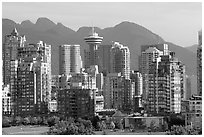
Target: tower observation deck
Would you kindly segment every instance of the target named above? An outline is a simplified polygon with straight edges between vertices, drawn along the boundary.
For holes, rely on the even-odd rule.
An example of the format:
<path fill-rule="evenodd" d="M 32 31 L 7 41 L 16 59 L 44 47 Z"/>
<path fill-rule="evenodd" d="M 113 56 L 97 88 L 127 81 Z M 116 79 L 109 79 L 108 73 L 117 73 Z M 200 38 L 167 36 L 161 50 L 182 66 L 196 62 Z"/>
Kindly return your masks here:
<path fill-rule="evenodd" d="M 92 65 L 97 65 L 97 57 L 98 59 L 97 55 L 96 51 L 97 51 L 99 44 L 101 44 L 101 43 L 103 39 L 103 37 L 101 37 L 94 31 L 94 27 L 92 27 L 91 32 L 90 30 L 89 36 L 84 38 L 84 40 L 89 46 L 89 54 L 90 52 L 89 60 L 89 64 Z"/>

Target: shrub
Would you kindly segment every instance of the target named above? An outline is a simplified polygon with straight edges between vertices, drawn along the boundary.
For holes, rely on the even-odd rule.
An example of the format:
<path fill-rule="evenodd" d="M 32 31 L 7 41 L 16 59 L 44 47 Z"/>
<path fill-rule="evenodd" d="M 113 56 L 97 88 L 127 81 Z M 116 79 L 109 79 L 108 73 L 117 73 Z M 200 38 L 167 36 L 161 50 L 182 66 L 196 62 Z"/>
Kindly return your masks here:
<path fill-rule="evenodd" d="M 87 124 L 86 126 L 82 123 L 86 123 L 85 122 L 84 120 L 79 120 L 75 123 L 74 121 L 60 121 L 53 126 L 49 129 L 48 134 L 53 135 L 89 135 L 93 134 L 92 127 L 90 127 L 88 119 L 86 122 L 88 123 L 85 124 Z"/>
<path fill-rule="evenodd" d="M 159 130 L 159 126 L 158 128 L 155 124 L 155 121 L 151 121 L 150 126 L 151 127 L 149 127 L 151 132 L 158 132 Z"/>
<path fill-rule="evenodd" d="M 111 129 L 115 129 L 115 125 L 113 121 L 111 121 L 110 126 Z"/>
<path fill-rule="evenodd" d="M 23 120 L 20 116 L 18 116 L 14 118 L 14 124 L 18 126 L 22 124 Z"/>
<path fill-rule="evenodd" d="M 48 125 L 48 122 L 46 117 L 43 117 L 42 120 L 42 125 Z"/>
<path fill-rule="evenodd" d="M 123 127 L 122 120 L 117 120 L 113 123 L 115 123 L 115 128 L 118 129 L 123 129 Z"/>
<path fill-rule="evenodd" d="M 35 117 L 30 117 L 30 124 L 33 125 L 38 125 L 38 119 Z"/>
<path fill-rule="evenodd" d="M 41 117 L 39 115 L 37 118 L 38 125 L 42 125 L 43 123 L 43 121 Z"/>
<path fill-rule="evenodd" d="M 29 125 L 30 123 L 30 118 L 29 117 L 25 117 L 23 120 L 23 125 Z"/>
<path fill-rule="evenodd" d="M 174 125 L 173 127 L 172 125 L 170 132 L 169 132 L 166 134 L 173 135 L 195 135 L 202 134 L 202 128 L 196 128 L 189 126 L 184 127 L 182 126 L 178 126 Z"/>
<path fill-rule="evenodd" d="M 54 116 L 53 117 L 49 117 L 47 120 L 47 123 L 49 127 L 54 126 L 58 121 L 59 123 L 59 119 L 61 118 Z"/>
<path fill-rule="evenodd" d="M 2 122 L 2 127 L 10 127 L 11 126 L 11 122 L 9 118 L 7 117 L 3 117 Z"/>

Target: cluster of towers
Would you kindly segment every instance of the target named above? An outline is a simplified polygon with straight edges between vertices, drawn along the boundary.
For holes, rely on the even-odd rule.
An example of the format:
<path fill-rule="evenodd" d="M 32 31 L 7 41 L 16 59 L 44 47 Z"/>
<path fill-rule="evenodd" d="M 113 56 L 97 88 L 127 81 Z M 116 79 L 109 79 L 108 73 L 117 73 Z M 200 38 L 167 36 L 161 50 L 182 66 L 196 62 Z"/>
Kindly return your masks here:
<path fill-rule="evenodd" d="M 5 42 L 3 45 L 3 80 L 4 86 L 8 87 L 10 98 L 10 102 L 9 109 L 4 108 L 9 111 L 5 112 L 8 114 L 19 115 L 24 114 L 26 115 L 35 113 L 39 114 L 43 113 L 47 113 L 48 109 L 47 110 L 47 105 L 50 100 L 51 94 L 51 45 L 47 45 L 47 44 L 41 41 L 35 44 L 30 44 L 26 43 L 25 36 L 20 36 L 15 28 L 11 34 L 5 37 Z"/>
<path fill-rule="evenodd" d="M 25 36 L 20 36 L 15 28 L 10 35 L 6 35 L 3 47 L 3 81 L 6 88 L 10 94 L 9 99 L 5 94 L 4 99 L 10 102 L 9 108 L 3 106 L 5 114 L 21 115 L 42 114 L 56 111 L 60 114 L 70 117 L 86 117 L 95 115 L 95 112 L 106 109 L 116 109 L 126 113 L 137 112 L 144 112 L 149 114 L 182 113 L 182 101 L 187 100 L 185 65 L 175 57 L 175 53 L 169 50 L 167 44 L 141 45 L 141 54 L 139 57 L 139 71 L 134 71 L 130 70 L 130 52 L 128 47 L 117 42 L 113 42 L 108 45 L 102 45 L 103 36 L 101 37 L 92 29 L 88 37 L 84 37 L 84 41 L 89 45 L 88 50 L 84 50 L 84 63 L 80 54 L 80 45 L 70 45 L 66 44 L 59 47 L 59 75 L 51 75 L 51 46 L 41 41 L 35 44 L 30 44 L 26 43 Z M 201 59 L 201 48 L 198 48 L 198 69 L 202 68 Z M 198 76 L 200 76 L 201 70 L 198 70 Z M 202 81 L 200 77 L 198 81 Z M 199 87 L 201 93 L 202 88 Z"/>

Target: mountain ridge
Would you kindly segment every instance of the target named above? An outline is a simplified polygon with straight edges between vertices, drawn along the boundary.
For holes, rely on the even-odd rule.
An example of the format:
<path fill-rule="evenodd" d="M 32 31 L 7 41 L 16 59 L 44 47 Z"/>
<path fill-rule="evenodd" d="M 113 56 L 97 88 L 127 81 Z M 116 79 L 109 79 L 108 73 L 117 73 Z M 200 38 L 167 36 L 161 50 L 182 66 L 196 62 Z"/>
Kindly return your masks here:
<path fill-rule="evenodd" d="M 39 18 L 35 24 L 28 20 L 23 21 L 19 24 L 9 19 L 2 19 L 2 41 L 4 36 L 11 33 L 13 27 L 16 27 L 19 33 L 26 36 L 28 43 L 34 43 L 40 40 L 42 40 L 47 43 L 52 45 L 52 62 L 56 62 L 52 64 L 52 74 L 58 74 L 59 66 L 58 62 L 59 57 L 58 46 L 64 44 L 77 44 L 81 45 L 81 55 L 83 60 L 84 49 L 88 48 L 88 46 L 83 39 L 86 36 L 88 36 L 91 27 L 81 27 L 76 31 L 75 31 L 68 27 L 63 25 L 62 23 L 55 23 L 47 18 Z M 138 70 L 138 57 L 140 54 L 140 46 L 150 44 L 164 43 L 166 42 L 163 38 L 151 31 L 144 27 L 133 22 L 124 21 L 114 26 L 102 29 L 95 26 L 95 30 L 100 36 L 104 37 L 102 44 L 110 44 L 111 41 L 117 41 L 124 45 L 128 46 L 130 50 L 131 54 L 131 69 Z M 196 54 L 195 54 L 187 49 L 169 42 L 169 49 L 175 52 L 179 59 L 186 64 L 187 68 L 187 74 L 196 74 L 196 67 L 195 63 L 196 59 Z"/>

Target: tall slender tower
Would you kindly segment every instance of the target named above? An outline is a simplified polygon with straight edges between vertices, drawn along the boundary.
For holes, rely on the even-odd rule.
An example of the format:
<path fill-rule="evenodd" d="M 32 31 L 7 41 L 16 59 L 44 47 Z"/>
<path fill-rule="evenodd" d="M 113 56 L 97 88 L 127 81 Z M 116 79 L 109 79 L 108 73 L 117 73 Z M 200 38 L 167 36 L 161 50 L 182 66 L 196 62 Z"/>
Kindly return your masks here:
<path fill-rule="evenodd" d="M 197 56 L 197 88 L 198 92 L 197 93 L 198 95 L 202 95 L 202 30 L 198 32 L 198 41 Z"/>
<path fill-rule="evenodd" d="M 130 77 L 130 52 L 128 47 L 127 46 L 123 46 L 123 45 L 117 42 L 115 42 L 114 41 L 113 46 L 111 49 L 110 61 L 111 65 L 111 70 L 110 68 L 111 73 L 121 73 L 121 75 L 125 77 L 127 79 L 131 78 Z"/>
<path fill-rule="evenodd" d="M 19 33 L 18 33 L 16 28 L 15 27 L 10 35 L 6 35 L 5 38 L 5 39 L 4 43 L 2 47 L 3 52 L 2 56 L 3 54 L 2 60 L 3 58 L 3 81 L 5 85 L 8 84 L 10 84 L 11 76 L 11 72 L 12 64 L 11 62 L 16 60 L 17 58 L 17 51 L 18 47 L 23 47 L 25 42 L 26 41 L 25 36 L 20 36 Z"/>
<path fill-rule="evenodd" d="M 101 37 L 94 31 L 94 27 L 93 27 L 89 35 L 89 36 L 84 38 L 85 42 L 89 45 L 89 51 L 85 51 L 85 68 L 87 68 L 91 66 L 92 65 L 98 65 L 98 56 L 97 52 L 99 44 L 101 44 L 101 43 L 103 39 L 103 37 Z"/>
<path fill-rule="evenodd" d="M 61 45 L 60 48 L 59 53 L 60 51 L 59 57 L 60 55 L 59 60 L 60 67 L 59 69 L 60 75 L 64 74 L 65 75 L 69 75 L 69 73 L 79 73 L 81 68 L 82 68 L 82 63 L 80 53 L 80 45 Z"/>

